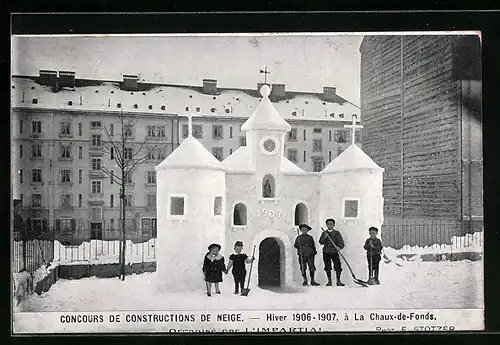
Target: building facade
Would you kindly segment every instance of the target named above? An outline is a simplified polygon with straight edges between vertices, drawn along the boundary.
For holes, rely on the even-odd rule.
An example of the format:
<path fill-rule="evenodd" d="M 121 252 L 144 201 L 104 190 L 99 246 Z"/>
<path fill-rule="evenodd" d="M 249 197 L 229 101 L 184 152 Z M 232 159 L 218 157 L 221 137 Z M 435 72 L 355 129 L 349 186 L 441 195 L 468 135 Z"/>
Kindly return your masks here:
<path fill-rule="evenodd" d="M 221 162 L 239 147 L 247 144 L 241 127 L 260 100 L 257 90 L 233 89 L 219 89 L 215 80 L 203 79 L 203 86 L 164 85 L 140 83 L 137 76 L 124 75 L 123 82 L 77 79 L 74 72 L 40 70 L 40 76 L 13 76 L 12 81 L 12 163 L 13 197 L 22 200 L 21 214 L 35 230 L 54 229 L 71 237 L 77 231 L 97 237 L 117 237 L 119 225 L 119 185 L 103 169 L 118 174 L 114 154 L 103 148 L 106 141 L 120 142 L 122 133 L 121 118 L 131 119 L 128 137 L 131 145 L 142 146 L 147 155 L 146 159 L 134 169 L 127 179 L 124 202 L 127 206 L 127 236 L 138 240 L 154 235 L 156 228 L 156 176 L 154 167 L 170 154 L 188 135 L 186 113 L 193 113 L 193 135 Z M 322 93 L 307 93 L 287 92 L 283 84 L 274 85 L 270 99 L 293 127 L 286 136 L 285 155 L 293 162 L 306 171 L 320 171 L 350 144 L 350 131 L 343 126 L 352 121 L 352 115 L 359 115 L 359 109 L 336 94 L 335 88 L 325 87 Z M 361 132 L 356 132 L 356 141 L 361 142 Z"/>
<path fill-rule="evenodd" d="M 385 169 L 384 180 L 385 215 L 396 222 L 418 223 L 424 226 L 438 219 L 455 224 L 438 238 L 432 234 L 423 234 L 430 239 L 439 241 L 447 241 L 452 235 L 479 230 L 482 226 L 483 212 L 481 112 L 479 108 L 469 107 L 468 99 L 473 98 L 480 102 L 481 92 L 481 72 L 480 43 L 478 37 L 450 36 L 369 36 L 365 37 L 360 47 L 361 57 L 361 109 L 364 127 L 363 147 L 376 163 Z M 388 239 L 390 229 L 385 227 Z"/>

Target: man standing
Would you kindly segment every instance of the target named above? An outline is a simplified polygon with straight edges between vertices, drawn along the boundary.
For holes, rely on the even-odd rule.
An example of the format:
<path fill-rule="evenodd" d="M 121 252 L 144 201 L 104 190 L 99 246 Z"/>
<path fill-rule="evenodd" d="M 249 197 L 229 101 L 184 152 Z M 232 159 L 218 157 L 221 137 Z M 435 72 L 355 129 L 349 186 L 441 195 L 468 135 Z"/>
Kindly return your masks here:
<path fill-rule="evenodd" d="M 315 246 L 313 237 L 307 233 L 312 229 L 309 225 L 305 224 L 300 224 L 299 227 L 301 234 L 297 237 L 295 241 L 294 246 L 297 250 L 298 257 L 300 268 L 302 274 L 303 280 L 303 287 L 308 285 L 306 272 L 308 267 L 310 272 L 311 284 L 313 286 L 319 286 L 319 284 L 315 281 L 314 277 L 315 271 L 314 259 L 317 252 Z"/>
<path fill-rule="evenodd" d="M 320 237 L 319 242 L 323 247 L 323 258 L 325 267 L 324 267 L 328 280 L 327 286 L 332 286 L 331 273 L 332 267 L 331 263 L 333 262 L 333 267 L 336 273 L 336 286 L 345 286 L 345 284 L 340 281 L 342 269 L 339 255 L 338 250 L 344 249 L 344 242 L 340 232 L 334 229 L 335 224 L 335 220 L 331 218 L 326 220 L 327 230 L 322 233 Z"/>

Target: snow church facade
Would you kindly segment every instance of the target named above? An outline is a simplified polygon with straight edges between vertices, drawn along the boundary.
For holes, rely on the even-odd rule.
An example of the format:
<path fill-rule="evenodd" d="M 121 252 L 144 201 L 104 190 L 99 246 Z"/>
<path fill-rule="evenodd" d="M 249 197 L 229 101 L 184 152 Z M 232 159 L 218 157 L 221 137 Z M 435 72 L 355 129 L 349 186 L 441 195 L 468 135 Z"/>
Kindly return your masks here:
<path fill-rule="evenodd" d="M 325 220 L 330 217 L 336 219 L 336 227 L 343 235 L 346 246 L 343 252 L 358 277 L 367 277 L 366 255 L 362 247 L 368 235 L 368 227 L 375 226 L 380 229 L 383 222 L 382 170 L 354 142 L 320 173 L 305 172 L 284 156 L 285 136 L 292 128 L 276 111 L 269 99 L 270 89 L 266 84 L 261 88 L 262 100 L 252 115 L 240 128 L 246 133 L 247 146 L 242 146 L 221 163 L 191 134 L 191 115 L 189 115 L 189 137 L 161 163 L 156 167 L 157 175 L 157 287 L 161 290 L 170 291 L 203 290 L 202 260 L 209 244 L 214 242 L 222 245 L 222 253 L 226 259 L 233 251 L 234 241 L 244 242 L 244 252 L 250 256 L 255 245 L 255 258 L 250 287 L 290 287 L 302 281 L 296 251 L 293 246 L 298 224 L 307 223 L 314 229 L 309 233 L 315 238 L 318 254 L 316 258 L 317 279 L 320 284 L 326 281 L 322 262 L 321 247 L 318 242 Z M 351 286 L 347 266 L 343 264 L 343 280 Z M 224 280 L 232 280 L 230 273 Z M 352 131 L 356 128 L 353 120 Z"/>

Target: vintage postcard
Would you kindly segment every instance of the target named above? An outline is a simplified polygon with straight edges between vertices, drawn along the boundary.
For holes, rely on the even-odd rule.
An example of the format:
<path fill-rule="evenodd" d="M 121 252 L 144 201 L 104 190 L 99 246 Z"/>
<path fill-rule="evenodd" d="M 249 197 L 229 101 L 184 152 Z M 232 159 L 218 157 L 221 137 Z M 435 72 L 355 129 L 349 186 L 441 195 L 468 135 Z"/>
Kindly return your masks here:
<path fill-rule="evenodd" d="M 44 36 L 15 34 L 12 38 L 11 93 L 12 221 L 11 246 L 13 334 L 140 332 L 182 333 L 247 332 L 251 333 L 456 331 L 484 329 L 481 36 L 479 32 L 357 32 L 353 33 L 306 33 Z"/>

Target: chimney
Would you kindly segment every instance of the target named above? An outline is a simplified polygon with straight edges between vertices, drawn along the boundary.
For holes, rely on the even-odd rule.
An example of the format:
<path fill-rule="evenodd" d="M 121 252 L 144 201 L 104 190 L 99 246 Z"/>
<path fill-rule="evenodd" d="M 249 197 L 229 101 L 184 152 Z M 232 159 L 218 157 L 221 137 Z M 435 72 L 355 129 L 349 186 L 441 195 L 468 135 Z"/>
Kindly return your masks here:
<path fill-rule="evenodd" d="M 211 79 L 203 79 L 203 92 L 206 94 L 214 95 L 218 93 L 217 88 L 217 80 Z"/>
<path fill-rule="evenodd" d="M 123 81 L 121 85 L 121 89 L 123 90 L 130 91 L 137 91 L 138 87 L 138 76 L 136 75 L 123 75 Z"/>
<path fill-rule="evenodd" d="M 272 97 L 276 99 L 285 98 L 286 96 L 285 88 L 285 84 L 272 84 L 271 94 L 271 98 Z"/>
<path fill-rule="evenodd" d="M 323 97 L 325 101 L 333 101 L 337 99 L 336 91 L 336 87 L 324 87 L 323 90 Z"/>
<path fill-rule="evenodd" d="M 75 72 L 71 71 L 59 71 L 59 87 L 65 87 L 74 88 L 75 86 Z"/>
<path fill-rule="evenodd" d="M 57 90 L 58 79 L 57 72 L 58 71 L 52 70 L 39 70 L 39 76 L 38 80 L 39 84 L 44 85 L 50 86 L 54 89 L 52 90 Z"/>

